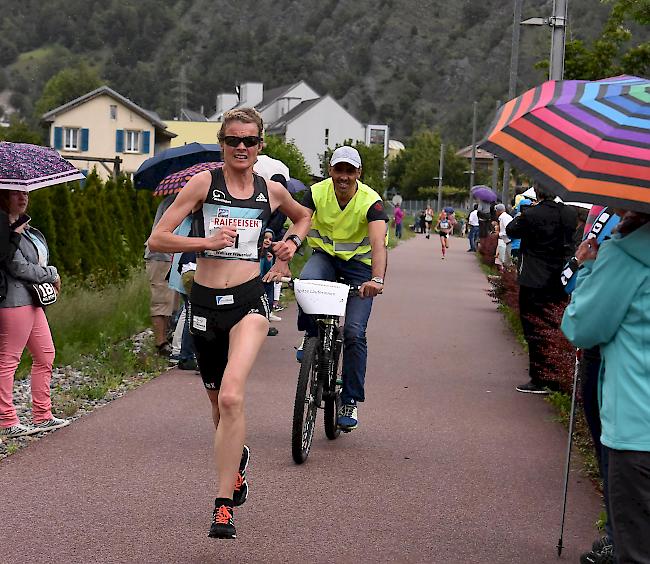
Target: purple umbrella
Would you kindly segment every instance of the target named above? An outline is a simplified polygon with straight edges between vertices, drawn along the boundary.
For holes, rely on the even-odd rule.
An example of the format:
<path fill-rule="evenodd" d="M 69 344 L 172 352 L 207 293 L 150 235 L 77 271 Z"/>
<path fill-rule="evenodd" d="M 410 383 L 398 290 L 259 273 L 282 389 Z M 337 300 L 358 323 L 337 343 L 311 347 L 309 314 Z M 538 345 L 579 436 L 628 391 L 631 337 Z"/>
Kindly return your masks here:
<path fill-rule="evenodd" d="M 192 177 L 202 171 L 211 170 L 222 167 L 224 162 L 208 161 L 195 164 L 187 168 L 169 175 L 160 181 L 154 190 L 153 195 L 156 196 L 175 194 L 179 192 Z"/>
<path fill-rule="evenodd" d="M 23 143 L 0 142 L 0 189 L 30 191 L 45 187 L 76 180 L 84 179 L 84 175 L 52 148 Z"/>
<path fill-rule="evenodd" d="M 307 188 L 304 183 L 299 180 L 291 177 L 287 183 L 287 190 L 292 194 L 298 193 L 306 190 Z"/>
<path fill-rule="evenodd" d="M 471 195 L 475 198 L 482 201 L 490 203 L 497 201 L 497 195 L 492 189 L 487 186 L 483 185 L 477 185 L 471 188 Z"/>

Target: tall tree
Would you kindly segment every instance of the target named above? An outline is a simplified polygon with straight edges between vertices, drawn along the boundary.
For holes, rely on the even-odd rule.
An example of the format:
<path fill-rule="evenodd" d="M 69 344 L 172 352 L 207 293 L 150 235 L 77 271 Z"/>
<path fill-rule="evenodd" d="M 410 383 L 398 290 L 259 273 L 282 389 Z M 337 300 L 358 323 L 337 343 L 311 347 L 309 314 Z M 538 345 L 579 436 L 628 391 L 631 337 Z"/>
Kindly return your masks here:
<path fill-rule="evenodd" d="M 10 118 L 10 126 L 5 128 L 0 128 L 0 140 L 14 142 L 23 143 L 42 144 L 44 141 L 43 136 L 40 132 L 33 129 L 23 120 L 15 114 Z"/>
<path fill-rule="evenodd" d="M 86 63 L 82 62 L 73 67 L 65 68 L 52 77 L 46 84 L 40 97 L 35 105 L 35 110 L 36 118 L 49 111 L 97 88 L 103 83 L 97 72 Z"/>
<path fill-rule="evenodd" d="M 296 145 L 290 142 L 288 143 L 284 142 L 279 136 L 270 135 L 265 138 L 265 145 L 263 153 L 270 157 L 282 161 L 289 169 L 291 177 L 295 178 L 308 185 L 311 181 L 311 176 L 304 157 Z"/>

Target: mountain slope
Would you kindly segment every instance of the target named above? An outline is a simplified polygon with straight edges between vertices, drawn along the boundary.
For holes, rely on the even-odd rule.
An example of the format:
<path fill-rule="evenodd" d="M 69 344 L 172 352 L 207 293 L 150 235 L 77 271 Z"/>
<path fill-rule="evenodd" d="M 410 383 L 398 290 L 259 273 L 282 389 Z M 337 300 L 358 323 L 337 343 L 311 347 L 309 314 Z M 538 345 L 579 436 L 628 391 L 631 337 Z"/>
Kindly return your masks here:
<path fill-rule="evenodd" d="M 26 0 L 5 11 L 0 26 L 0 64 L 5 65 L 5 85 L 15 93 L 11 101 L 29 113 L 45 81 L 61 68 L 82 59 L 91 62 L 112 87 L 144 107 L 156 110 L 165 117 L 173 116 L 179 104 L 179 78 L 183 65 L 188 79 L 188 106 L 210 113 L 219 92 L 233 92 L 235 83 L 249 80 L 260 81 L 270 88 L 304 79 L 322 94 L 330 93 L 364 122 L 390 124 L 393 137 L 402 138 L 421 127 L 440 127 L 445 138 L 460 144 L 470 143 L 472 100 L 479 101 L 479 131 L 488 124 L 497 99 L 506 99 L 511 42 L 512 3 L 501 0 L 420 0 L 241 0 L 235 3 L 211 0 L 47 0 Z M 544 74 L 531 66 L 548 55 L 551 37 L 548 28 L 522 28 L 519 91 L 545 80 Z M 570 1 L 571 32 L 580 38 L 599 32 L 609 9 L 590 0 Z M 552 0 L 527 0 L 523 17 L 551 15 Z"/>

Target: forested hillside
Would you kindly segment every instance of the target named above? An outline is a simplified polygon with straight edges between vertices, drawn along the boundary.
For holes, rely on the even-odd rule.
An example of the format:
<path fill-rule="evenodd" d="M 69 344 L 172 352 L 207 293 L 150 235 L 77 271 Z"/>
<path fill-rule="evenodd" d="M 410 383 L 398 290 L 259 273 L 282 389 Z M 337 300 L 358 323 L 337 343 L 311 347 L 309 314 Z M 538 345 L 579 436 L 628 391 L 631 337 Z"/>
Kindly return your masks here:
<path fill-rule="evenodd" d="M 179 78 L 183 65 L 188 81 L 188 106 L 212 112 L 218 92 L 233 92 L 235 83 L 247 80 L 262 81 L 267 89 L 304 79 L 321 93 L 330 93 L 365 122 L 390 123 L 393 137 L 403 138 L 422 127 L 439 127 L 447 138 L 460 145 L 469 143 L 472 100 L 479 100 L 480 128 L 489 120 L 496 100 L 506 98 L 511 45 L 512 1 L 502 0 L 241 0 L 237 2 L 201 0 L 0 0 L 2 19 L 0 25 L 0 92 L 24 115 L 32 115 L 46 81 L 61 69 L 86 61 L 112 87 L 144 107 L 157 111 L 165 118 L 173 117 L 179 105 Z M 547 27 L 526 27 L 522 29 L 519 90 L 543 81 L 546 73 L 532 66 L 549 55 L 550 31 Z M 590 39 L 599 33 L 610 9 L 595 0 L 570 0 L 570 37 Z M 551 15 L 552 0 L 526 0 L 523 17 Z"/>

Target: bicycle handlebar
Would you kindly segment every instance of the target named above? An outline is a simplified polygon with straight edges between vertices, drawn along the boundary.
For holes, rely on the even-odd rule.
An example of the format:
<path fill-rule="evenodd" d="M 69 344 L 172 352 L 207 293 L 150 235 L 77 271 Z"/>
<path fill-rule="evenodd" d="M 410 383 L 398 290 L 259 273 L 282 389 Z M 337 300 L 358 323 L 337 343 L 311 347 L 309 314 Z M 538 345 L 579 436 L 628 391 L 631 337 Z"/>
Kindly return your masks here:
<path fill-rule="evenodd" d="M 349 297 L 359 296 L 360 288 L 361 290 L 361 285 L 353 286 L 348 284 L 349 288 Z M 280 280 L 281 283 L 285 283 L 292 287 L 295 279 L 288 277 L 282 277 Z"/>

